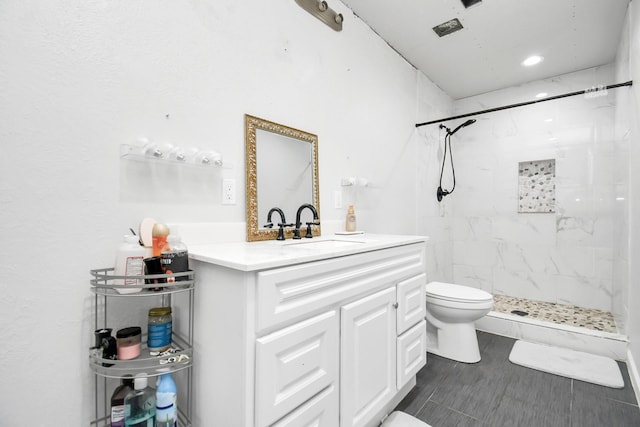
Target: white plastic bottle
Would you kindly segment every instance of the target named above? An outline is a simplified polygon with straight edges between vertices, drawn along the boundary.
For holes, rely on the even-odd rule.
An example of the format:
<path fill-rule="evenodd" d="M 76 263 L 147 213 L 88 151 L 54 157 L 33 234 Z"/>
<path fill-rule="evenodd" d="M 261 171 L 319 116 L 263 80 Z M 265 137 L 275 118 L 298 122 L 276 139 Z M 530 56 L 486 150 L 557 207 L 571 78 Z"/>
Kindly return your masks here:
<path fill-rule="evenodd" d="M 178 418 L 177 403 L 177 387 L 171 373 L 167 373 L 160 376 L 156 391 L 156 427 L 177 427 Z"/>
<path fill-rule="evenodd" d="M 116 254 L 116 259 L 115 268 L 113 273 L 117 276 L 142 276 L 144 273 L 144 259 L 146 252 L 145 248 L 141 246 L 136 236 L 126 235 Z M 119 285 L 129 285 L 136 286 L 142 284 L 141 279 L 118 279 L 114 280 L 114 284 Z M 142 288 L 131 287 L 131 289 L 115 288 L 120 294 L 131 294 L 136 292 L 140 292 Z"/>
<path fill-rule="evenodd" d="M 144 247 L 140 245 L 137 237 L 132 235 L 125 235 L 123 243 L 118 248 L 116 256 L 114 274 L 118 276 L 140 276 L 144 274 L 144 259 L 147 252 Z M 136 286 L 142 284 L 142 279 L 128 279 L 116 279 L 113 284 L 129 286 L 128 285 Z M 141 288 L 137 287 L 133 287 L 129 289 L 123 288 L 115 288 L 119 293 L 124 294 L 140 292 Z"/>

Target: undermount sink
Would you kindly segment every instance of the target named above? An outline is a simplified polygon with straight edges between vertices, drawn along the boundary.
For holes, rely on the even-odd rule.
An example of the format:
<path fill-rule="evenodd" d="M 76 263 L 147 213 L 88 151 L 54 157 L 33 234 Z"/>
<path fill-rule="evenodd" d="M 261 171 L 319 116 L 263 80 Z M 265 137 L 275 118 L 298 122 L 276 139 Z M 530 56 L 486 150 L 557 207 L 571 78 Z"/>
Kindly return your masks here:
<path fill-rule="evenodd" d="M 321 249 L 340 248 L 364 243 L 366 242 L 347 240 L 337 240 L 333 239 L 327 240 L 319 240 L 305 239 L 305 240 L 287 243 L 283 246 L 300 248 L 307 249 Z"/>

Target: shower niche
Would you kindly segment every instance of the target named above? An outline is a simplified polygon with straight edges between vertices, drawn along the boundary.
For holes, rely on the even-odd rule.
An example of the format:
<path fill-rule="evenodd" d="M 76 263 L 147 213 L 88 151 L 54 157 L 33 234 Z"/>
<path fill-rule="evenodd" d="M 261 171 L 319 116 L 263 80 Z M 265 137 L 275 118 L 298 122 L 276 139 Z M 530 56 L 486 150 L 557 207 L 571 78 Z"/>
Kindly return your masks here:
<path fill-rule="evenodd" d="M 518 189 L 518 213 L 555 213 L 555 159 L 540 160 L 519 162 Z"/>

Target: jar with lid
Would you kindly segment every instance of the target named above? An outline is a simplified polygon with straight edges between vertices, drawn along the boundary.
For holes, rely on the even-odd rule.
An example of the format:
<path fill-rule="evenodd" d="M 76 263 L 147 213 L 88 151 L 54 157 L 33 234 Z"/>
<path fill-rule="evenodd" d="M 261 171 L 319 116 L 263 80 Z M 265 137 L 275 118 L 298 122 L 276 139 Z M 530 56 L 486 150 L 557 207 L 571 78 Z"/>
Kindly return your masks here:
<path fill-rule="evenodd" d="M 171 307 L 154 307 L 149 310 L 148 317 L 148 337 L 147 346 L 150 352 L 161 352 L 170 348 L 172 340 L 172 311 Z"/>
<path fill-rule="evenodd" d="M 136 326 L 128 327 L 118 330 L 116 334 L 117 344 L 117 356 L 119 360 L 126 360 L 133 359 L 139 356 L 141 352 L 141 328 Z"/>

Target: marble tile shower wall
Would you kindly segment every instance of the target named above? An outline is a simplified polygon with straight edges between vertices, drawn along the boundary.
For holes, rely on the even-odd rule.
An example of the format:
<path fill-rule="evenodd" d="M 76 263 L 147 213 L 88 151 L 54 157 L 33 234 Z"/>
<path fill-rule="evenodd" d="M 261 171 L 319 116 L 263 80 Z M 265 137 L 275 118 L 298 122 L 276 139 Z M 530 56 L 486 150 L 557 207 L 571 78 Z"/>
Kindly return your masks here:
<path fill-rule="evenodd" d="M 579 96 L 478 116 L 475 124 L 458 132 L 452 139 L 456 177 L 456 190 L 448 199 L 453 243 L 452 256 L 453 279 L 458 283 L 474 286 L 497 294 L 612 311 L 614 234 L 614 220 L 621 184 L 614 179 L 616 163 L 615 138 L 615 94 L 612 90 L 607 97 L 589 99 Z M 598 84 L 610 84 L 614 75 L 612 67 L 601 67 L 455 102 L 456 113 L 463 113 L 532 99 L 534 94 L 543 91 L 553 95 L 575 91 Z M 554 213 L 518 213 L 518 162 L 555 158 L 556 170 L 556 205 Z"/>

